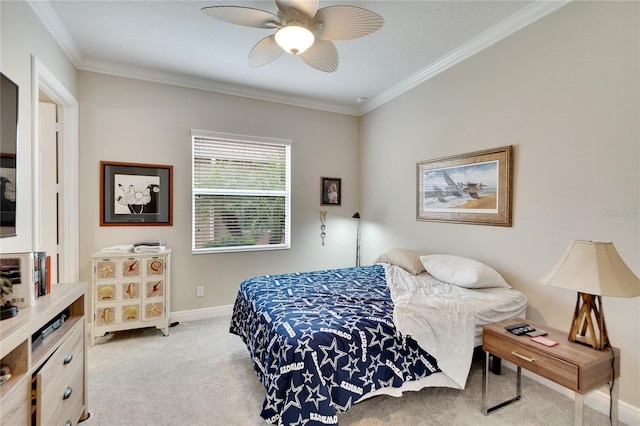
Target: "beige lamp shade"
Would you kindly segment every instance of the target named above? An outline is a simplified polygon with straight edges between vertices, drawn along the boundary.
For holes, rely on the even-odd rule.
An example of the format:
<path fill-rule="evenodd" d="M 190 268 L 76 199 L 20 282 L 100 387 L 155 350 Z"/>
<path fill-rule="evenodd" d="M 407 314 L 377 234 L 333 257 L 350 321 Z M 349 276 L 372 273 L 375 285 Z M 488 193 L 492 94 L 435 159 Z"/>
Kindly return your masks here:
<path fill-rule="evenodd" d="M 602 296 L 623 297 L 627 298 L 640 296 L 640 280 L 630 269 L 621 258 L 612 242 L 602 241 L 574 240 L 557 264 L 539 280 L 542 284 L 568 289 L 583 293 Z"/>

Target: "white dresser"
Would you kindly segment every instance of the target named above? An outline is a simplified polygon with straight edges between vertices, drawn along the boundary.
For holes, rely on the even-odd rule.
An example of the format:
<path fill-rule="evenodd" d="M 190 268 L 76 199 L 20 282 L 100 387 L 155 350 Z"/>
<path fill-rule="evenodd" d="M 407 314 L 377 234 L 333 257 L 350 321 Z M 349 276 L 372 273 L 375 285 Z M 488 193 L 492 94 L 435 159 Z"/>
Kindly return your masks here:
<path fill-rule="evenodd" d="M 161 330 L 166 337 L 169 333 L 170 295 L 170 265 L 171 249 L 156 253 L 124 253 L 100 252 L 92 254 L 92 328 L 92 345 L 96 343 L 96 339 L 109 332 L 148 327 L 155 327 Z"/>

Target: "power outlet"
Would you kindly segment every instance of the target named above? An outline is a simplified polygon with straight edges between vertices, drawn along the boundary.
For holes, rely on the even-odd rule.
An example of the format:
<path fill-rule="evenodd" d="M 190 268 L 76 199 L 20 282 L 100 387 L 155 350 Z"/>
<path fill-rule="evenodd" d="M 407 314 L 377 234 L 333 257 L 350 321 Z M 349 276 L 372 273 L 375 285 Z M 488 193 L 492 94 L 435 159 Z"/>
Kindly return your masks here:
<path fill-rule="evenodd" d="M 202 286 L 198 286 L 197 289 L 197 297 L 203 297 L 204 295 L 204 287 Z"/>

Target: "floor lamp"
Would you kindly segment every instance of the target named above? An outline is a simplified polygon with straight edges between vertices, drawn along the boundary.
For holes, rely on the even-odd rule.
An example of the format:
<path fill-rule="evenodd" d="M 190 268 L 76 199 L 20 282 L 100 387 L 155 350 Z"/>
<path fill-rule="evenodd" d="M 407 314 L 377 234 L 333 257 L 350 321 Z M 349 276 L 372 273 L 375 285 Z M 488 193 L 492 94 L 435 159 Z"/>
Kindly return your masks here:
<path fill-rule="evenodd" d="M 357 219 L 357 225 L 356 244 L 356 267 L 360 266 L 360 216 L 359 212 L 355 212 L 352 217 L 352 218 Z"/>
<path fill-rule="evenodd" d="M 607 332 L 602 304 L 602 296 L 623 297 L 633 297 L 640 296 L 640 279 L 632 272 L 619 255 L 612 242 L 576 240 L 572 242 L 558 263 L 544 276 L 540 280 L 543 284 L 576 291 L 577 299 L 568 340 L 584 344 L 598 350 L 602 350 L 610 345 Z"/>

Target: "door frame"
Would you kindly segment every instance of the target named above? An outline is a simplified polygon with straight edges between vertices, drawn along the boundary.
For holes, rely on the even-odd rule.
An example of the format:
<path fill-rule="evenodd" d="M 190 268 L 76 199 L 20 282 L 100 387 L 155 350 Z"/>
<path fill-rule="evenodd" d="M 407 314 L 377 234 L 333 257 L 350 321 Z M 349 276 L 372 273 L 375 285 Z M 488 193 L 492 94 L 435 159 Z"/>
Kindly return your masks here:
<path fill-rule="evenodd" d="M 78 114 L 79 104 L 75 98 L 64 86 L 33 54 L 31 58 L 32 78 L 32 172 L 33 239 L 32 246 L 36 252 L 41 244 L 39 231 L 42 215 L 46 214 L 40 205 L 39 196 L 40 187 L 39 124 L 39 113 L 40 91 L 44 93 L 57 105 L 58 121 L 60 125 L 58 134 L 59 150 L 59 160 L 58 165 L 60 184 L 60 190 L 59 194 L 60 206 L 58 214 L 59 238 L 59 270 L 60 282 L 74 282 L 78 280 L 79 274 L 79 218 L 78 187 Z"/>

